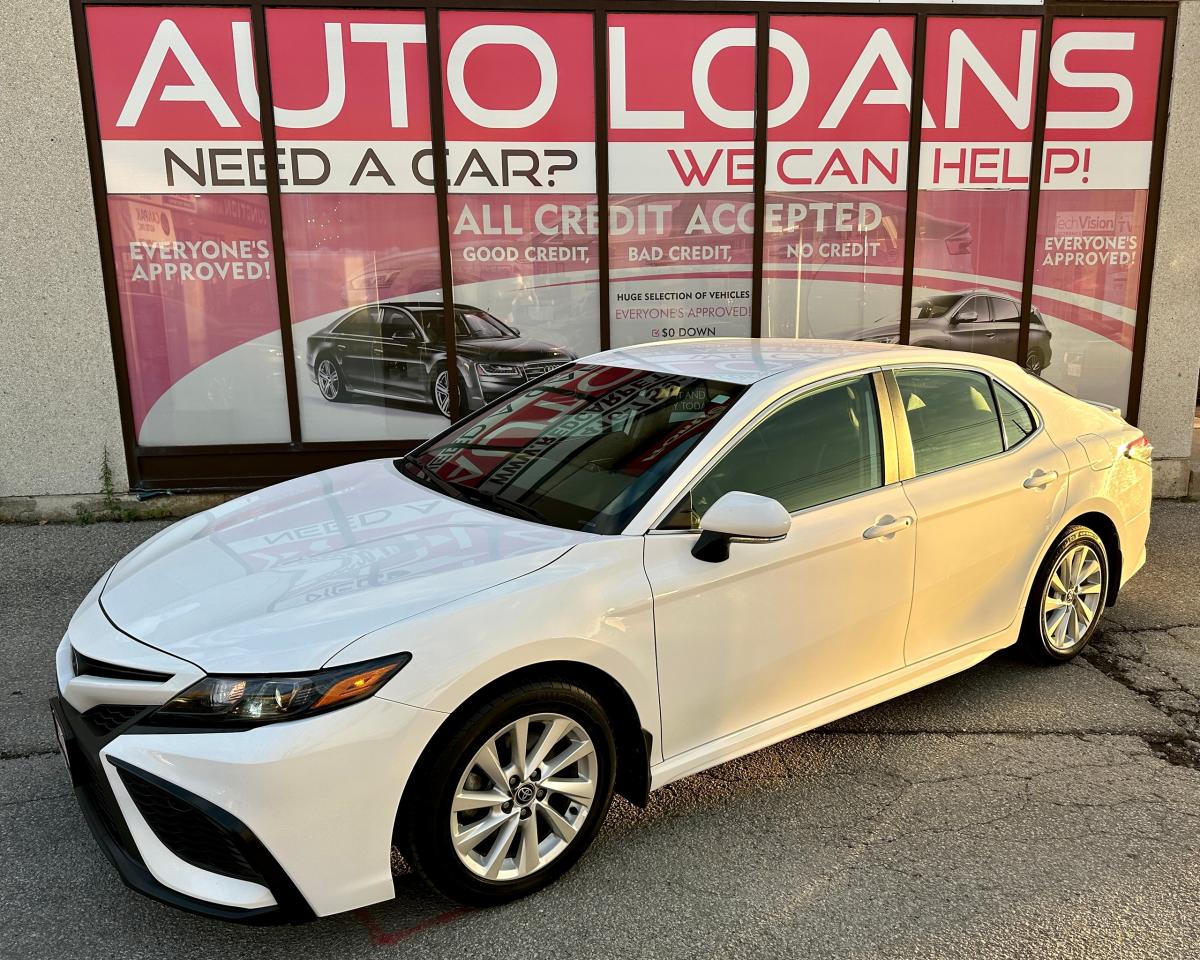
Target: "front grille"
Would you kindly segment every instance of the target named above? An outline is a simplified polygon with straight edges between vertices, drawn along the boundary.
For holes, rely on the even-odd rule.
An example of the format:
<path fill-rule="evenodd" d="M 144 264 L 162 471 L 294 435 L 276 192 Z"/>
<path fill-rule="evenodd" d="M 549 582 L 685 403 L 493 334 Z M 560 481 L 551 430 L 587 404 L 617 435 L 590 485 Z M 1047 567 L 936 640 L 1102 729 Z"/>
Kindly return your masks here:
<path fill-rule="evenodd" d="M 191 804 L 122 767 L 120 776 L 143 818 L 161 842 L 179 858 L 201 869 L 261 884 L 266 883 L 259 873 L 247 862 L 237 836 Z"/>
<path fill-rule="evenodd" d="M 72 647 L 71 653 L 73 672 L 75 676 L 91 676 L 109 679 L 128 680 L 161 683 L 171 679 L 172 675 L 100 661 L 79 652 Z"/>
<path fill-rule="evenodd" d="M 541 361 L 523 364 L 523 368 L 528 379 L 534 379 L 552 371 L 564 365 L 567 361 L 565 360 L 554 360 L 550 361 Z"/>
<path fill-rule="evenodd" d="M 93 732 L 99 736 L 107 735 L 117 728 L 130 721 L 143 711 L 149 708 L 145 705 L 127 705 L 103 704 L 91 708 L 83 714 L 83 718 Z"/>

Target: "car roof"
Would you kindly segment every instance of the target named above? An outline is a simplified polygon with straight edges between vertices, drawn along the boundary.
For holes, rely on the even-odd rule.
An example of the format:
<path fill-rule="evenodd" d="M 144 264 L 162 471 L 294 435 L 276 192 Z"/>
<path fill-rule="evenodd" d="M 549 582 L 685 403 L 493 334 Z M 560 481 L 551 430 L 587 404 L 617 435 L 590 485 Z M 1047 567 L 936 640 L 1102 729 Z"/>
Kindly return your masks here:
<path fill-rule="evenodd" d="M 856 341 L 806 339 L 734 338 L 707 338 L 661 341 L 610 350 L 582 358 L 580 362 L 707 378 L 746 385 L 780 374 L 814 374 L 904 362 L 908 360 L 971 363 L 976 356 L 922 348 Z"/>
<path fill-rule="evenodd" d="M 407 300 L 401 297 L 379 300 L 377 305 L 385 305 L 402 306 L 413 310 L 426 311 L 435 309 L 442 310 L 445 304 L 441 301 L 433 301 Z M 481 311 L 481 308 L 468 304 L 455 301 L 453 305 L 456 310 Z"/>

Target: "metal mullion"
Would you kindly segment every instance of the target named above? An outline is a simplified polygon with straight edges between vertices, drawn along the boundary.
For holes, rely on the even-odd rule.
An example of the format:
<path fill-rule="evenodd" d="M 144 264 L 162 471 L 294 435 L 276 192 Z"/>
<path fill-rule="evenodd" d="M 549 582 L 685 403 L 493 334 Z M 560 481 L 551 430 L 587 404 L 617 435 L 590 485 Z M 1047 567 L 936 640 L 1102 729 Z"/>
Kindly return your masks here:
<path fill-rule="evenodd" d="M 751 281 L 751 337 L 760 337 L 762 330 L 762 314 L 765 230 L 765 195 L 767 128 L 770 14 L 764 11 L 757 13 L 755 43 L 754 151 L 752 270 Z"/>
<path fill-rule="evenodd" d="M 118 407 L 128 479 L 131 488 L 140 488 L 141 474 L 137 456 L 137 439 L 133 420 L 130 383 L 108 205 L 108 194 L 104 170 L 98 111 L 92 74 L 92 66 L 84 3 L 79 0 L 71 0 L 72 24 L 86 145 L 90 171 L 92 195 L 101 265 L 101 271 L 117 389 Z"/>
<path fill-rule="evenodd" d="M 1142 384 L 1160 209 L 1163 168 L 1174 64 L 1177 22 L 1175 11 L 1163 17 L 1163 36 L 1160 56 L 1155 125 L 1153 133 L 1146 211 L 1142 237 L 1142 259 L 1135 319 L 1134 341 L 1132 350 L 1129 395 L 1126 407 L 1126 420 L 1136 424 L 1140 410 L 1140 397 Z"/>
<path fill-rule="evenodd" d="M 450 402 L 450 418 L 452 422 L 458 420 L 461 409 L 454 320 L 454 299 L 448 204 L 448 170 L 444 115 L 440 35 L 440 10 L 428 5 L 426 9 L 426 45 L 430 104 L 431 146 L 433 155 L 434 185 L 437 210 L 441 279 L 443 294 L 443 324 L 446 347 Z"/>
<path fill-rule="evenodd" d="M 920 153 L 923 113 L 923 100 L 927 15 L 923 12 L 915 14 L 912 60 L 910 102 L 910 124 L 907 165 L 904 252 L 901 282 L 900 320 L 898 341 L 903 344 L 909 343 L 914 275 L 915 249 L 917 237 L 917 204 L 919 192 Z"/>
<path fill-rule="evenodd" d="M 1019 328 L 1016 361 L 1024 367 L 1027 354 L 1032 317 L 1033 276 L 1035 272 L 1041 184 L 1041 171 L 1044 148 L 1049 76 L 1049 63 L 1053 38 L 1054 18 L 1048 9 L 1042 16 L 1038 64 L 1037 86 L 1034 107 L 1034 124 L 1032 133 L 1027 202 L 1027 217 L 1021 293 Z"/>
<path fill-rule="evenodd" d="M 601 350 L 608 350 L 611 346 L 610 243 L 608 107 L 607 15 L 602 7 L 593 12 L 594 121 L 595 125 L 595 186 L 597 209 L 597 235 L 600 341 Z"/>
<path fill-rule="evenodd" d="M 282 216 L 281 193 L 278 163 L 279 153 L 274 119 L 273 96 L 271 85 L 265 7 L 257 3 L 251 9 L 253 44 L 259 101 L 259 124 L 263 150 L 277 298 L 277 309 L 283 356 L 284 377 L 291 444 L 299 444 L 302 439 L 297 388 L 289 290 Z"/>

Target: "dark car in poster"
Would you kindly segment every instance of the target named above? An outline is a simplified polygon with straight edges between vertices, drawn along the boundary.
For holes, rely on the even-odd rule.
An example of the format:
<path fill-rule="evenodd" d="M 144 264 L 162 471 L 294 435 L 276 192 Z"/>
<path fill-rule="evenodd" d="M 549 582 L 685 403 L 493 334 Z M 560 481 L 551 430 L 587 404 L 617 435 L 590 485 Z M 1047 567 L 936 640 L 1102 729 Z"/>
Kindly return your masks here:
<path fill-rule="evenodd" d="M 984 354 L 1016 360 L 1020 327 L 1020 304 L 1014 298 L 986 290 L 967 290 L 929 296 L 914 300 L 911 307 L 909 341 L 912 345 Z M 1050 343 L 1051 335 L 1040 312 L 1035 306 L 1031 311 L 1029 338 L 1023 366 L 1037 376 L 1049 365 L 1052 355 Z M 881 318 L 856 339 L 875 342 L 899 342 L 899 318 L 893 315 Z"/>
<path fill-rule="evenodd" d="M 386 300 L 360 306 L 343 314 L 306 340 L 306 360 L 310 375 L 324 398 L 335 403 L 373 397 L 431 404 L 443 415 L 449 417 L 450 369 L 444 331 L 444 308 L 442 302 Z M 571 350 L 527 337 L 483 309 L 465 304 L 454 304 L 456 371 L 464 414 L 577 357 Z"/>

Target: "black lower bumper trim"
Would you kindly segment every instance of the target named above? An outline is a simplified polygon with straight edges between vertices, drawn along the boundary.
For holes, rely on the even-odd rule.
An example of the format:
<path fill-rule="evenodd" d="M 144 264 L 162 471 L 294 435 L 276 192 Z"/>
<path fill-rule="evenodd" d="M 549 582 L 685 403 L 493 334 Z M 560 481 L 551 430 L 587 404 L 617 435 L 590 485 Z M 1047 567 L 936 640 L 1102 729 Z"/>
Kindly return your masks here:
<path fill-rule="evenodd" d="M 224 828 L 238 834 L 246 856 L 263 878 L 277 902 L 275 906 L 251 909 L 224 906 L 180 893 L 157 880 L 142 861 L 119 813 L 119 806 L 99 767 L 99 750 L 89 757 L 87 747 L 92 739 L 79 714 L 58 696 L 50 699 L 51 708 L 63 734 L 74 791 L 87 823 L 101 849 L 129 888 L 159 902 L 205 917 L 252 924 L 304 923 L 315 918 L 315 914 L 284 870 L 246 826 L 230 814 L 190 792 L 124 762 L 110 757 L 109 761 L 124 771 L 142 778 L 201 810 Z"/>

